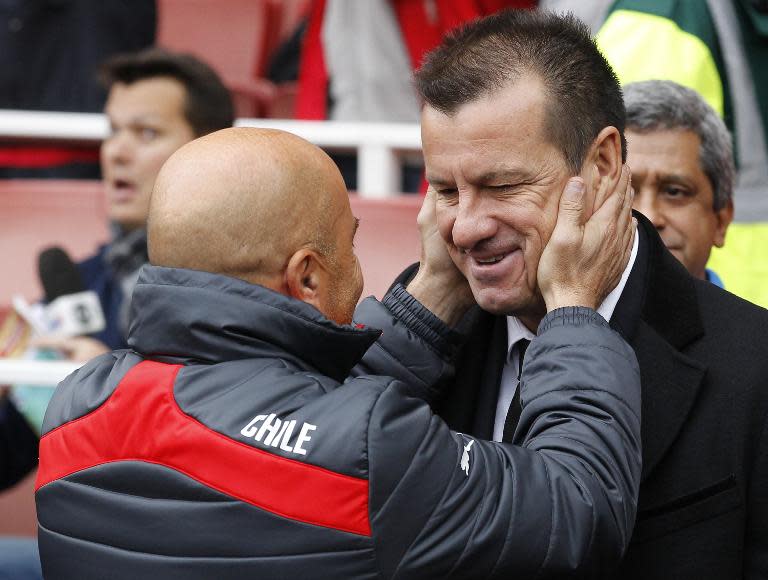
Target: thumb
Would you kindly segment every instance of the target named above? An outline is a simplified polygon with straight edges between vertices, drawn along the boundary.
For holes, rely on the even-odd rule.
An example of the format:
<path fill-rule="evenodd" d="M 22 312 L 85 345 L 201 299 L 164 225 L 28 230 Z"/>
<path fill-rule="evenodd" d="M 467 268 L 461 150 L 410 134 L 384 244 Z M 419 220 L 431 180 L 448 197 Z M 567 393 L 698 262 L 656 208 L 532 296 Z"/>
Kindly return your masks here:
<path fill-rule="evenodd" d="M 566 185 L 560 200 L 559 209 L 559 220 L 576 225 L 582 225 L 586 220 L 584 219 L 585 207 L 585 185 L 583 180 L 577 176 L 569 179 Z"/>

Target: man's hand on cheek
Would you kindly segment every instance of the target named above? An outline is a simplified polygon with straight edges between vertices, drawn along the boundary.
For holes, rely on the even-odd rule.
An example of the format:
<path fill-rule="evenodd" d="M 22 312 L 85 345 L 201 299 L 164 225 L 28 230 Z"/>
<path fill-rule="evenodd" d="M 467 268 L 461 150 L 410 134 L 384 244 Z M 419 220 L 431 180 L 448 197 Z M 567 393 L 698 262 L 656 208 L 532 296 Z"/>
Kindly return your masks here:
<path fill-rule="evenodd" d="M 436 195 L 433 189 L 429 187 L 417 220 L 420 230 L 422 247 L 419 270 L 407 287 L 407 291 L 433 313 L 449 325 L 455 325 L 466 311 L 474 302 L 468 282 L 462 273 L 458 270 L 450 256 L 445 242 L 438 231 L 436 209 Z"/>
<path fill-rule="evenodd" d="M 602 179 L 595 200 L 604 200 L 601 205 L 595 207 L 595 212 L 587 219 L 587 197 L 583 180 L 579 178 L 570 178 L 561 197 L 557 222 L 539 263 L 538 270 L 538 282 L 548 310 L 566 306 L 585 306 L 596 308 L 618 283 L 629 259 L 633 240 L 634 220 L 631 216 L 632 196 L 629 169 L 624 165 L 619 183 L 615 191 L 607 191 L 608 179 Z"/>

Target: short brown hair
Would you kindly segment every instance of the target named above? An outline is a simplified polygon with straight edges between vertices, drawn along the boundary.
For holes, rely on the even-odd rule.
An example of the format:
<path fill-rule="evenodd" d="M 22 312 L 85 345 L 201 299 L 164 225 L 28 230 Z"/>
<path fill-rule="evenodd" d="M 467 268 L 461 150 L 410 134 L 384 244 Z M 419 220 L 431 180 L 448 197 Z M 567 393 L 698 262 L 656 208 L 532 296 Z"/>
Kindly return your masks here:
<path fill-rule="evenodd" d="M 426 56 L 424 65 L 416 72 L 417 88 L 428 105 L 448 115 L 455 113 L 459 107 L 501 88 L 528 72 L 537 75 L 545 85 L 549 97 L 545 125 L 548 138 L 561 149 L 570 169 L 576 173 L 580 170 L 591 144 L 604 127 L 614 126 L 621 135 L 622 159 L 626 159 L 626 143 L 624 138 L 625 112 L 621 89 L 617 77 L 592 40 L 588 28 L 571 14 L 560 15 L 545 11 L 506 10 L 468 24 L 446 37 L 440 46 Z"/>
<path fill-rule="evenodd" d="M 231 95 L 217 74 L 209 66 L 192 55 L 175 53 L 159 48 L 152 48 L 138 52 L 116 55 L 105 62 L 100 69 L 100 78 L 105 87 L 109 88 L 116 83 L 131 84 L 138 81 L 152 78 L 165 77 L 175 79 L 185 87 L 184 115 L 197 137 L 232 126 L 234 121 L 234 110 Z"/>

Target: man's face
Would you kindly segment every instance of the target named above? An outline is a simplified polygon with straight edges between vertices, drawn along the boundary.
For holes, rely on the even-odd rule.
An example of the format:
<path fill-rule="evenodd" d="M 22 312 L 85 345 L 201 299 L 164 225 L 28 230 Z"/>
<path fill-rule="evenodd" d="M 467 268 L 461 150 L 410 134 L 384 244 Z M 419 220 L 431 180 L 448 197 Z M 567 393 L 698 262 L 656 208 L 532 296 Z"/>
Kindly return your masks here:
<path fill-rule="evenodd" d="M 345 189 L 339 213 L 335 222 L 334 233 L 336 247 L 329 287 L 328 302 L 323 311 L 327 318 L 341 324 L 348 324 L 352 322 L 354 312 L 363 290 L 363 277 L 360 265 L 354 250 L 353 241 L 360 221 L 353 216 Z"/>
<path fill-rule="evenodd" d="M 452 115 L 446 115 L 426 105 L 422 115 L 422 136 L 427 178 L 437 194 L 437 225 L 453 261 L 468 280 L 475 299 L 481 308 L 492 313 L 540 316 L 546 312 L 537 284 L 537 270 L 540 257 L 556 223 L 560 195 L 570 175 L 562 152 L 546 139 L 544 132 L 545 104 L 544 87 L 535 77 L 522 77 L 513 84 L 461 107 Z"/>
<path fill-rule="evenodd" d="M 700 138 L 690 130 L 659 130 L 643 133 L 627 130 L 628 163 L 632 171 L 632 183 L 635 193 L 633 207 L 642 213 L 653 223 L 667 247 L 693 276 L 705 278 L 705 267 L 713 245 L 720 247 L 724 244 L 725 233 L 733 214 L 732 204 L 718 211 L 714 211 L 714 196 L 712 186 L 700 164 Z"/>
<path fill-rule="evenodd" d="M 103 143 L 101 149 L 101 162 L 110 219 L 127 229 L 132 229 L 146 226 L 150 197 L 155 179 L 162 165 L 173 152 L 195 137 L 193 130 L 184 116 L 185 89 L 181 83 L 171 78 L 159 77 L 136 81 L 131 84 L 115 83 L 110 91 L 105 109 L 111 128 L 111 134 Z"/>

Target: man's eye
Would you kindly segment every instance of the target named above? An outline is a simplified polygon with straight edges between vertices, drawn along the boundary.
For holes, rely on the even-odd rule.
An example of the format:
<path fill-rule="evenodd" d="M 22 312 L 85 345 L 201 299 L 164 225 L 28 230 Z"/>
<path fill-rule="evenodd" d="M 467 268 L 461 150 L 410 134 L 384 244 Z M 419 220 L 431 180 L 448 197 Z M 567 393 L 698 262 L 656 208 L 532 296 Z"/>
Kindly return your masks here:
<path fill-rule="evenodd" d="M 456 194 L 458 190 L 455 188 L 442 188 L 436 190 L 436 193 L 441 196 L 451 196 Z"/>
<path fill-rule="evenodd" d="M 142 141 L 148 142 L 153 140 L 158 137 L 159 131 L 153 128 L 148 127 L 144 127 L 139 130 L 139 135 Z"/>
<path fill-rule="evenodd" d="M 666 186 L 663 191 L 666 196 L 671 198 L 678 199 L 686 197 L 690 195 L 689 191 L 683 188 L 674 186 Z"/>

